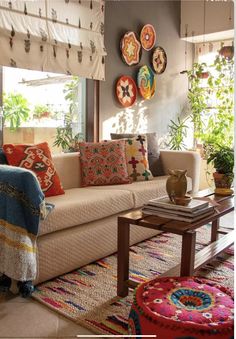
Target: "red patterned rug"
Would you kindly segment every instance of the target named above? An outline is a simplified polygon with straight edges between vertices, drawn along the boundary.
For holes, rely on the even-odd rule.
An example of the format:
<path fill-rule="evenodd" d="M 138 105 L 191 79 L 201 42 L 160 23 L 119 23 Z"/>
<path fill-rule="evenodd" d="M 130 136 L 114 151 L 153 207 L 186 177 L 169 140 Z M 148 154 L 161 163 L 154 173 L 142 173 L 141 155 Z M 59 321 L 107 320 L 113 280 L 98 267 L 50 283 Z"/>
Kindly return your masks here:
<path fill-rule="evenodd" d="M 132 290 L 127 298 L 118 298 L 116 295 L 116 285 L 117 281 L 116 277 L 117 261 L 116 255 L 112 255 L 107 257 L 65 275 L 58 277 L 51 281 L 38 285 L 33 295 L 34 298 L 55 311 L 98 334 L 127 334 L 127 328 L 129 311 L 132 303 Z M 130 275 L 132 279 L 138 282 L 143 282 L 162 273 L 178 263 L 180 257 L 181 237 L 173 234 L 163 233 L 163 234 L 140 243 L 130 248 Z M 202 268 L 196 275 L 208 278 L 233 289 L 233 270 L 234 266 L 233 257 L 233 247 L 224 252 L 213 261 Z M 210 227 L 205 226 L 198 232 L 197 239 L 197 250 L 201 249 L 208 243 Z"/>

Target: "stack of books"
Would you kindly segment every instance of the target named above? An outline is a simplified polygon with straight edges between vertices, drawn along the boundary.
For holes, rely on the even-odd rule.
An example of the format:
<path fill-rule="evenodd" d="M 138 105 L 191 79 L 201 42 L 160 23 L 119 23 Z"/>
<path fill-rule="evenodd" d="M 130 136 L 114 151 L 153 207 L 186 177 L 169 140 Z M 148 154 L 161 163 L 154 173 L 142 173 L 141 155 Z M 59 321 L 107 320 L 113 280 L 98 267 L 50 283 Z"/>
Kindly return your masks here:
<path fill-rule="evenodd" d="M 150 200 L 147 205 L 146 203 L 142 209 L 143 214 L 154 215 L 165 218 L 182 221 L 193 223 L 205 217 L 214 213 L 214 207 L 207 201 L 196 199 L 193 198 L 187 206 L 177 205 L 171 202 L 168 197 L 159 198 Z"/>

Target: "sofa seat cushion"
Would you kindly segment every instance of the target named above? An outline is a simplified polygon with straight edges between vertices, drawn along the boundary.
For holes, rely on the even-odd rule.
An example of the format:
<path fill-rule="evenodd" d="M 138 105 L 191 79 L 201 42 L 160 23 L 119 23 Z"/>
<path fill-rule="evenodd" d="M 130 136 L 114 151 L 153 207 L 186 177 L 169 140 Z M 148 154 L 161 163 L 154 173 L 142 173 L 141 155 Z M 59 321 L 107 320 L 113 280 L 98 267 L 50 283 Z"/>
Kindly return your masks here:
<path fill-rule="evenodd" d="M 39 234 L 41 235 L 53 232 L 78 225 L 101 219 L 108 216 L 125 211 L 134 207 L 132 193 L 127 190 L 110 190 L 106 189 L 102 190 L 98 193 L 88 188 L 76 188 L 65 190 L 65 195 L 56 196 L 47 198 L 47 202 L 53 203 L 56 206 L 46 219 L 40 223 L 40 229 Z"/>
<path fill-rule="evenodd" d="M 149 200 L 167 195 L 166 188 L 166 181 L 168 177 L 169 176 L 161 176 L 157 177 L 154 177 L 152 181 L 145 181 L 135 182 L 129 185 L 123 184 L 125 185 L 117 186 L 110 186 L 109 189 L 114 190 L 121 189 L 126 190 L 132 193 L 133 194 L 134 204 L 134 208 L 138 208 L 143 206 L 143 204 L 148 202 Z M 191 178 L 187 177 L 187 191 L 190 191 L 192 188 L 192 182 Z M 103 186 L 99 186 L 101 187 L 93 187 L 93 189 L 100 190 L 107 189 L 107 187 Z"/>

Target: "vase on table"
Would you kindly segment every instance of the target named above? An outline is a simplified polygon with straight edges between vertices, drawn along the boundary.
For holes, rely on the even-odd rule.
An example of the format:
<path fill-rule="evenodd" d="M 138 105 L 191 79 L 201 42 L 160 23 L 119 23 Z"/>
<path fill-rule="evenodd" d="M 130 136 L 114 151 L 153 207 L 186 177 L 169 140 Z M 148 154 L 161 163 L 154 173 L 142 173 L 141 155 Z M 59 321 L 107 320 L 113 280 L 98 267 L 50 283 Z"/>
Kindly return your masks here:
<path fill-rule="evenodd" d="M 175 203 L 175 197 L 185 197 L 187 190 L 187 180 L 186 176 L 187 170 L 182 170 L 176 169 L 174 170 L 168 170 L 169 177 L 168 178 L 166 184 L 166 190 L 171 202 Z"/>

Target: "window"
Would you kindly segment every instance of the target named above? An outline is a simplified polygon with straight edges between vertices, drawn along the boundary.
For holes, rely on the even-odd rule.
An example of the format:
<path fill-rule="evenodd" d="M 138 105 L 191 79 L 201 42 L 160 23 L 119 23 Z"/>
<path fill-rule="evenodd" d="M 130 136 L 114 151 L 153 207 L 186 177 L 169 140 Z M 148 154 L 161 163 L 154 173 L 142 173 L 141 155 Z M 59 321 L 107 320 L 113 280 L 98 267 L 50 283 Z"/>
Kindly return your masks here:
<path fill-rule="evenodd" d="M 86 114 L 86 79 L 65 75 L 20 69 L 3 67 L 3 94 L 4 120 L 3 143 L 35 143 L 47 141 L 53 152 L 57 152 L 67 148 L 68 144 L 76 139 L 85 140 Z"/>

